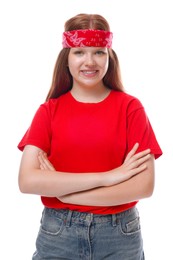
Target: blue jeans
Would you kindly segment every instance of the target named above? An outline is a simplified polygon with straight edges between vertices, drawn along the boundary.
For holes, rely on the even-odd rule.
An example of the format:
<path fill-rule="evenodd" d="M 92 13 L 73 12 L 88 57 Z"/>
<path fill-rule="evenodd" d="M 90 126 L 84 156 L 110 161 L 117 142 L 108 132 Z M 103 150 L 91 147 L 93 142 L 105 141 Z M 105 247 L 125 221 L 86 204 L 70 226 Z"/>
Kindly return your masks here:
<path fill-rule="evenodd" d="M 97 260 L 144 260 L 143 245 L 141 234 L 139 215 L 136 207 L 135 207 L 122 213 L 110 215 L 98 215 L 90 213 L 82 213 L 74 211 L 64 210 L 58 210 L 46 208 L 43 211 L 40 230 L 36 242 L 36 251 L 33 256 L 32 260 L 41 260 L 45 259 L 54 260 Z"/>

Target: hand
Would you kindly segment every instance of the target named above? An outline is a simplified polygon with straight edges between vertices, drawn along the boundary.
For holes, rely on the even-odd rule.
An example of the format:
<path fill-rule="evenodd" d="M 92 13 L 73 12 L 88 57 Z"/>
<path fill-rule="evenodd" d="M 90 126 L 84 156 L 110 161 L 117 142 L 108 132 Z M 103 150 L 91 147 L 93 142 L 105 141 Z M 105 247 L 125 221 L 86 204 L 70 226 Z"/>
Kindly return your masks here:
<path fill-rule="evenodd" d="M 48 159 L 47 156 L 47 154 L 42 151 L 39 151 L 38 155 L 38 159 L 40 164 L 40 169 L 42 170 L 46 170 L 55 171 L 55 168 L 54 167 Z"/>
<path fill-rule="evenodd" d="M 141 152 L 137 153 L 136 152 L 140 144 L 136 143 L 132 149 L 127 155 L 125 159 L 123 164 L 119 167 L 112 170 L 106 172 L 102 172 L 102 185 L 100 186 L 110 186 L 123 182 L 140 173 L 144 171 L 147 167 L 145 163 L 146 161 L 150 159 L 151 155 L 150 154 L 150 149 L 147 149 Z M 38 155 L 38 159 L 40 164 L 40 169 L 42 170 L 46 170 L 55 171 L 55 169 L 48 159 L 46 154 L 42 151 L 40 151 Z"/>
<path fill-rule="evenodd" d="M 150 159 L 151 155 L 150 154 L 150 149 L 147 149 L 141 152 L 137 153 L 136 152 L 139 146 L 139 145 L 137 142 L 133 147 L 132 149 L 127 155 L 125 159 L 123 164 L 119 167 L 107 172 L 105 175 L 106 181 L 105 179 L 106 185 L 103 186 L 109 186 L 117 184 L 123 182 L 140 173 L 144 171 L 147 167 L 147 166 L 145 163 L 146 161 Z"/>

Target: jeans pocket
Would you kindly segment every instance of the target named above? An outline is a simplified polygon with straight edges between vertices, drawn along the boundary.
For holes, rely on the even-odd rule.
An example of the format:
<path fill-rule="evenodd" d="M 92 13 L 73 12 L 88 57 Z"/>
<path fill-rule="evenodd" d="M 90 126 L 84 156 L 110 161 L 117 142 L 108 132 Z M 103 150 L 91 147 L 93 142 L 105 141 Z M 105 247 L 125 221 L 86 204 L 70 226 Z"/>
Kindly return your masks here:
<path fill-rule="evenodd" d="M 40 232 L 47 234 L 56 236 L 61 234 L 64 228 L 64 223 L 63 219 L 61 219 L 58 217 L 54 215 L 49 212 L 44 211 L 42 217 L 41 221 Z"/>
<path fill-rule="evenodd" d="M 138 217 L 128 223 L 126 223 L 126 229 L 127 233 L 133 233 L 140 230 L 140 218 Z"/>
<path fill-rule="evenodd" d="M 124 217 L 120 222 L 120 229 L 122 234 L 127 235 L 131 235 L 136 234 L 140 232 L 141 232 L 140 217 L 138 215 L 134 214 L 135 215 Z"/>

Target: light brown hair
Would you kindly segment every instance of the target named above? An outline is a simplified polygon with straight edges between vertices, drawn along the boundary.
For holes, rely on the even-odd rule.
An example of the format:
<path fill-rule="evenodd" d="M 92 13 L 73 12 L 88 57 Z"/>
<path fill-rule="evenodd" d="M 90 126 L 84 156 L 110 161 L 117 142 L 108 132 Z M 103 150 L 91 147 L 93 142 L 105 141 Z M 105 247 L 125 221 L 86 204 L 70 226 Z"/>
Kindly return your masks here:
<path fill-rule="evenodd" d="M 71 89 L 73 84 L 73 80 L 68 68 L 67 63 L 68 65 L 68 57 L 70 49 L 68 48 L 63 48 L 60 52 L 57 58 L 53 74 L 52 83 L 49 91 L 45 100 L 49 100 L 51 98 L 56 98 L 63 94 L 67 92 Z M 82 29 L 90 29 L 110 31 L 110 27 L 107 21 L 103 16 L 96 14 L 79 14 L 66 21 L 64 27 L 65 31 L 77 30 Z M 108 49 L 109 55 L 109 66 L 106 74 L 103 79 L 103 83 L 109 88 L 118 91 L 124 91 L 121 79 L 120 72 L 119 61 L 117 56 L 114 50 L 110 48 Z"/>

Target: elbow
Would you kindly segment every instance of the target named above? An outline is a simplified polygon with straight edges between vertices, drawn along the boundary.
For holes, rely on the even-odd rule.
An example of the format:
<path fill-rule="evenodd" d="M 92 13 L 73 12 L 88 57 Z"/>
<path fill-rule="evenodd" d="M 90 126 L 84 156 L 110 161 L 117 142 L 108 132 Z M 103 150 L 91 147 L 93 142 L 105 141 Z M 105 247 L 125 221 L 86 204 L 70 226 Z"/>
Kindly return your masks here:
<path fill-rule="evenodd" d="M 149 171 L 144 172 L 142 181 L 143 185 L 144 198 L 145 197 L 151 197 L 153 195 L 155 184 L 155 175 L 154 164 L 154 160 L 152 157 L 149 163 L 148 170 Z"/>
<path fill-rule="evenodd" d="M 151 173 L 146 173 L 146 172 L 138 176 L 139 178 L 139 180 L 136 187 L 137 187 L 137 192 L 139 196 L 138 199 L 143 199 L 151 197 L 153 195 L 155 183 L 154 178 L 154 174 L 150 172 Z"/>
<path fill-rule="evenodd" d="M 30 190 L 30 188 L 28 188 L 32 185 L 29 183 L 28 177 L 27 179 L 25 175 L 25 177 L 19 174 L 18 182 L 18 186 L 21 193 L 23 193 L 27 194 L 31 193 Z"/>
<path fill-rule="evenodd" d="M 147 187 L 146 192 L 145 196 L 146 195 L 145 197 L 148 198 L 152 196 L 154 191 L 154 186 L 151 185 L 150 187 Z"/>
<path fill-rule="evenodd" d="M 18 182 L 18 186 L 21 193 L 28 193 L 27 190 L 25 183 L 21 180 L 19 178 Z"/>
<path fill-rule="evenodd" d="M 147 198 L 151 197 L 153 195 L 155 183 L 154 185 L 154 178 L 149 178 L 148 182 L 147 180 L 144 186 L 144 197 Z"/>

